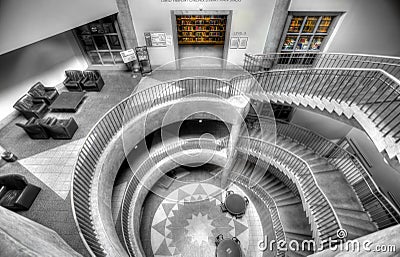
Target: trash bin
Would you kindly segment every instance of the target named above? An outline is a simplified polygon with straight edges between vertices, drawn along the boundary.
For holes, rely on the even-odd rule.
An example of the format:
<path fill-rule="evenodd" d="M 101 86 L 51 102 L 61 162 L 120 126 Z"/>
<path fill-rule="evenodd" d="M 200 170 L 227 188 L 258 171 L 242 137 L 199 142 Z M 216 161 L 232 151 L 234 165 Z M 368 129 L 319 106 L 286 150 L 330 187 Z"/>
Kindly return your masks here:
<path fill-rule="evenodd" d="M 14 162 L 19 158 L 11 152 L 10 151 L 6 151 L 1 154 L 1 158 L 7 162 Z"/>

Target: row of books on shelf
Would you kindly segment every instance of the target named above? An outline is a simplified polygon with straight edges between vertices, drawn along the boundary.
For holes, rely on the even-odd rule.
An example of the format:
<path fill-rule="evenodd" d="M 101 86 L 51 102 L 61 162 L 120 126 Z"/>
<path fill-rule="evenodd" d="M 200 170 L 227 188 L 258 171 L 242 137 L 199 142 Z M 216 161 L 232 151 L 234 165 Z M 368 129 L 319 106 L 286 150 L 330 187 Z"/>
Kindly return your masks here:
<path fill-rule="evenodd" d="M 224 41 L 219 38 L 204 38 L 198 37 L 200 38 L 186 37 L 181 37 L 183 38 L 179 38 L 179 42 L 212 42 L 212 43 Z"/>
<path fill-rule="evenodd" d="M 191 31 L 198 30 L 202 30 L 219 31 L 224 31 L 224 27 L 220 26 L 178 26 L 178 30 L 187 30 Z"/>
<path fill-rule="evenodd" d="M 304 22 L 304 24 L 302 31 L 304 33 L 312 33 L 314 30 L 317 24 L 319 17 L 316 17 L 312 16 L 310 17 L 306 17 L 308 18 L 304 21 L 304 17 L 293 17 L 290 24 L 288 32 L 293 33 L 299 33 Z M 319 33 L 326 33 L 332 21 L 332 17 L 330 16 L 323 16 L 319 24 L 318 28 L 316 32 Z"/>
<path fill-rule="evenodd" d="M 218 37 L 223 36 L 224 33 L 220 32 L 181 32 L 177 35 L 181 37 L 183 37 L 187 36 L 192 37 L 194 36 L 199 37 Z"/>
<path fill-rule="evenodd" d="M 176 22 L 178 23 L 176 24 L 183 25 L 222 25 L 226 24 L 226 21 L 224 20 L 211 20 L 207 21 L 203 20 L 181 20 Z"/>
<path fill-rule="evenodd" d="M 226 19 L 226 15 L 180 15 L 182 16 L 177 16 L 177 20 L 188 19 L 201 19 L 205 20 L 216 19 Z"/>

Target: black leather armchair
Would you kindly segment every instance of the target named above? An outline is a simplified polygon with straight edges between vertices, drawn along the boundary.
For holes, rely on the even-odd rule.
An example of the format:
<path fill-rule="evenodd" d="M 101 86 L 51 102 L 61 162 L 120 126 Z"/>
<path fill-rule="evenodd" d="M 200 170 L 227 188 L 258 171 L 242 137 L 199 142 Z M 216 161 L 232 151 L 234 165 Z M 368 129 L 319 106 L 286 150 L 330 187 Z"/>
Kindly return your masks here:
<path fill-rule="evenodd" d="M 56 88 L 52 87 L 45 87 L 41 82 L 37 82 L 34 86 L 32 86 L 28 92 L 34 99 L 42 99 L 49 105 L 54 102 L 54 101 L 58 96 L 59 94 Z"/>
<path fill-rule="evenodd" d="M 26 179 L 22 175 L 13 174 L 9 175 L 0 176 L 0 206 L 4 207 L 11 210 L 16 211 L 28 210 L 31 206 L 41 190 L 39 187 L 33 185 L 28 183 Z"/>
<path fill-rule="evenodd" d="M 49 137 L 45 130 L 40 124 L 38 119 L 33 117 L 32 117 L 24 124 L 20 123 L 16 123 L 16 125 L 22 128 L 23 128 L 30 138 L 35 139 L 48 139 Z"/>
<path fill-rule="evenodd" d="M 25 118 L 29 119 L 33 117 L 40 118 L 44 117 L 44 115 L 49 111 L 48 106 L 43 99 L 35 99 L 31 96 L 32 95 L 26 94 L 18 100 L 14 105 L 13 107 L 21 113 Z"/>
<path fill-rule="evenodd" d="M 73 136 L 78 128 L 78 126 L 75 120 L 71 117 L 72 118 L 59 120 L 55 118 L 49 118 L 44 121 L 43 120 L 40 124 L 53 139 L 72 139 Z"/>
<path fill-rule="evenodd" d="M 82 81 L 83 89 L 87 91 L 101 91 L 104 85 L 104 82 L 99 71 L 95 70 L 86 70 L 88 71 L 83 71 L 84 78 Z"/>
<path fill-rule="evenodd" d="M 84 79 L 83 72 L 78 70 L 67 70 L 66 72 L 65 70 L 66 78 L 63 82 L 64 86 L 70 91 L 82 91 L 82 80 Z"/>

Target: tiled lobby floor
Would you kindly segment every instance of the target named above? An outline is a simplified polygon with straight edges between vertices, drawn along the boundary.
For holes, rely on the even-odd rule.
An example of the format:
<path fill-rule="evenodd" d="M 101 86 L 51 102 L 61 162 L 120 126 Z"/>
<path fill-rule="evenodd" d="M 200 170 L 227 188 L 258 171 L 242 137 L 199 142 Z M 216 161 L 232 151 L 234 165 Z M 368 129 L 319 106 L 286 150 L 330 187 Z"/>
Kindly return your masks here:
<path fill-rule="evenodd" d="M 215 239 L 217 235 L 223 234 L 224 238 L 231 238 L 235 236 L 240 240 L 242 252 L 246 256 L 256 257 L 264 255 L 257 248 L 257 241 L 263 238 L 263 225 L 254 204 L 251 200 L 243 218 L 237 219 L 226 213 L 221 212 L 219 205 L 225 199 L 225 191 L 212 183 L 216 181 L 209 180 L 207 183 L 203 182 L 184 183 L 175 182 L 168 190 L 161 190 L 163 196 L 159 196 L 155 198 L 147 198 L 145 204 L 146 208 L 155 209 L 152 213 L 151 218 L 143 219 L 142 227 L 146 232 L 142 231 L 142 242 L 145 242 L 146 254 L 157 257 L 175 256 L 186 257 L 201 257 L 215 257 Z M 232 185 L 228 188 L 241 195 L 248 197 L 245 192 L 235 185 Z M 146 210 L 146 217 L 149 210 Z M 176 187 L 176 183 L 181 185 Z M 148 222 L 152 224 L 144 224 Z M 150 231 L 146 230 L 150 227 Z"/>
<path fill-rule="evenodd" d="M 15 126 L 15 122 L 22 122 L 26 121 L 21 115 L 0 130 L 0 146 L 15 153 L 20 159 L 14 163 L 8 163 L 0 167 L 0 175 L 9 174 L 20 174 L 26 177 L 29 182 L 42 188 L 41 192 L 29 211 L 18 213 L 56 231 L 61 237 L 77 251 L 85 256 L 88 256 L 79 236 L 72 216 L 70 196 L 70 189 L 75 163 L 80 149 L 89 131 L 104 114 L 116 104 L 136 91 L 147 88 L 162 81 L 177 79 L 184 77 L 191 77 L 197 74 L 211 77 L 228 78 L 237 75 L 237 71 L 203 70 L 187 70 L 183 71 L 163 71 L 155 72 L 150 76 L 145 78 L 138 84 L 140 78 L 133 79 L 128 72 L 114 71 L 102 71 L 105 85 L 101 92 L 88 92 L 86 98 L 76 113 L 48 113 L 47 115 L 61 118 L 72 117 L 77 121 L 79 128 L 72 140 L 31 140 L 22 129 Z M 120 191 L 122 195 L 123 186 Z"/>

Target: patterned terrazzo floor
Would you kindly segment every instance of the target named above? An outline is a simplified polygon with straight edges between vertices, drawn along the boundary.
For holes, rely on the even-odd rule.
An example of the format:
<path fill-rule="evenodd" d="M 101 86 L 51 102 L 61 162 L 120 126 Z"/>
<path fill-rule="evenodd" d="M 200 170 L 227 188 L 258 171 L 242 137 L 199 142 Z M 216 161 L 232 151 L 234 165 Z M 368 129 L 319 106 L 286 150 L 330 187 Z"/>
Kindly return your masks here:
<path fill-rule="evenodd" d="M 151 229 L 151 244 L 153 255 L 156 257 L 177 256 L 186 257 L 192 256 L 211 257 L 215 256 L 215 239 L 217 235 L 221 234 L 226 238 L 231 238 L 235 236 L 240 240 L 242 250 L 245 256 L 257 257 L 262 255 L 256 248 L 255 242 L 250 242 L 250 239 L 262 238 L 263 234 L 261 222 L 253 203 L 250 203 L 243 218 L 237 219 L 226 213 L 221 212 L 219 205 L 224 200 L 225 192 L 215 185 L 203 183 L 193 183 L 181 187 L 171 192 L 161 203 L 158 207 L 152 220 Z M 234 185 L 229 188 L 238 194 L 245 195 L 243 191 Z"/>

